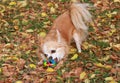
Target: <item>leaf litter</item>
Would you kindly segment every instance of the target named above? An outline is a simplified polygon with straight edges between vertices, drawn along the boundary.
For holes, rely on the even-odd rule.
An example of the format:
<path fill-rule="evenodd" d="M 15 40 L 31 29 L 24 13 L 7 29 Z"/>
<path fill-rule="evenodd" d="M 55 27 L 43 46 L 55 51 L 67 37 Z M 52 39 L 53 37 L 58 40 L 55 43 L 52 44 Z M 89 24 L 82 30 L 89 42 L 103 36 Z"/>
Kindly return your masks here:
<path fill-rule="evenodd" d="M 79 83 L 77 82 L 84 83 L 120 83 L 120 14 L 120 1 L 118 0 L 108 1 L 110 0 L 104 0 L 100 1 L 96 0 L 79 0 L 79 1 L 84 3 L 85 2 L 95 6 L 96 7 L 90 10 L 90 11 L 93 16 L 93 23 L 90 24 L 89 31 L 89 36 L 87 40 L 83 43 L 82 48 L 82 53 L 77 53 L 77 50 L 74 41 L 71 45 L 69 54 L 68 58 L 60 69 L 56 70 L 52 68 L 48 68 L 46 69 L 39 65 L 38 66 L 38 62 L 42 59 L 38 56 L 41 54 L 37 53 L 38 45 L 36 41 L 37 40 L 36 36 L 44 38 L 50 29 L 51 26 L 55 18 L 59 16 L 62 13 L 67 10 L 70 2 L 74 2 L 77 0 L 40 0 L 42 1 L 36 0 L 1 0 L 0 3 L 0 83 L 48 83 L 52 82 L 56 83 Z"/>

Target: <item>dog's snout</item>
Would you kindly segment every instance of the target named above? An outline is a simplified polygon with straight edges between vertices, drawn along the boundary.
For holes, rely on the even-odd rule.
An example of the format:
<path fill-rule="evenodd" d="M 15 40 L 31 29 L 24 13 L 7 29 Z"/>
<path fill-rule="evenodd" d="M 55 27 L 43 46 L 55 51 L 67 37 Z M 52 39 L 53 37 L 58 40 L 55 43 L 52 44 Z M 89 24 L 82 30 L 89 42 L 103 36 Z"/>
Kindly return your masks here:
<path fill-rule="evenodd" d="M 50 55 L 49 59 L 53 59 L 52 55 L 51 57 Z"/>

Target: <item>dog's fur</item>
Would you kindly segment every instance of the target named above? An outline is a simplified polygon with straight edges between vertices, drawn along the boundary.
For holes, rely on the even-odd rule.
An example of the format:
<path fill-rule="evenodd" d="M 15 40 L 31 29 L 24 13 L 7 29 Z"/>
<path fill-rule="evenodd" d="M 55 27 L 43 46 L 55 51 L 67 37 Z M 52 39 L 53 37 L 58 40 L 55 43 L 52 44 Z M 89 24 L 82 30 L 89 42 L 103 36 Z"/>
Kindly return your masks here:
<path fill-rule="evenodd" d="M 91 21 L 91 17 L 92 17 L 88 10 L 87 9 L 88 4 L 74 3 L 72 4 L 71 5 L 69 10 L 65 12 L 61 15 L 55 20 L 51 29 L 48 34 L 43 41 L 41 45 L 41 46 L 43 53 L 48 57 L 46 58 L 52 57 L 53 59 L 57 58 L 59 60 L 63 59 L 68 53 L 69 51 L 69 46 L 72 38 L 73 38 L 76 44 L 76 46 L 78 50 L 78 52 L 81 52 L 81 44 L 84 39 L 85 41 L 86 35 L 87 37 L 88 27 L 87 28 L 86 23 Z"/>

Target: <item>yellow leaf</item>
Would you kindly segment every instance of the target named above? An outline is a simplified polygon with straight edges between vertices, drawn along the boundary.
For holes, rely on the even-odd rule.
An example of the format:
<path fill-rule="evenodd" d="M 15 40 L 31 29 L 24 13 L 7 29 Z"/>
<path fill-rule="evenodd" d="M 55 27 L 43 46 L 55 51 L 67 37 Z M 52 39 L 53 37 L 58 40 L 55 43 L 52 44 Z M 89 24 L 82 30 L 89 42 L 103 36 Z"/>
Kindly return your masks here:
<path fill-rule="evenodd" d="M 77 49 L 75 48 L 71 48 L 69 54 L 73 54 L 77 52 Z"/>
<path fill-rule="evenodd" d="M 25 31 L 29 33 L 34 32 L 34 30 L 33 29 L 29 29 Z"/>
<path fill-rule="evenodd" d="M 39 36 L 44 38 L 46 36 L 46 32 L 41 32 L 40 31 Z"/>
<path fill-rule="evenodd" d="M 112 17 L 112 14 L 110 13 L 105 14 L 110 18 Z"/>
<path fill-rule="evenodd" d="M 0 73 L 2 73 L 2 68 L 0 68 Z"/>
<path fill-rule="evenodd" d="M 50 7 L 53 6 L 53 3 L 50 2 L 46 5 Z"/>
<path fill-rule="evenodd" d="M 85 79 L 84 82 L 85 83 L 90 83 L 90 80 L 89 79 Z"/>
<path fill-rule="evenodd" d="M 109 33 L 110 37 L 111 36 L 116 32 L 116 29 L 114 27 Z"/>
<path fill-rule="evenodd" d="M 47 14 L 44 12 L 42 12 L 41 15 L 41 17 L 47 17 Z"/>
<path fill-rule="evenodd" d="M 108 55 L 100 59 L 97 60 L 101 61 L 105 61 L 104 62 L 109 60 L 110 58 L 110 56 Z"/>
<path fill-rule="evenodd" d="M 57 10 L 53 7 L 50 8 L 50 13 L 55 13 L 56 11 Z"/>
<path fill-rule="evenodd" d="M 115 28 L 115 26 L 116 25 L 112 24 L 111 23 L 110 28 Z"/>
<path fill-rule="evenodd" d="M 13 1 L 8 4 L 11 6 L 13 6 L 17 4 L 15 3 L 17 2 Z"/>
<path fill-rule="evenodd" d="M 120 2 L 120 0 L 114 0 L 114 2 Z"/>
<path fill-rule="evenodd" d="M 119 83 L 114 80 L 113 80 L 108 83 Z"/>
<path fill-rule="evenodd" d="M 44 81 L 44 78 L 42 78 L 39 80 L 40 82 L 41 83 Z"/>
<path fill-rule="evenodd" d="M 25 1 L 19 1 L 17 2 L 19 6 L 19 7 L 23 7 L 27 6 L 28 2 L 27 4 L 27 0 L 23 0 Z"/>
<path fill-rule="evenodd" d="M 109 81 L 113 80 L 113 77 L 107 77 L 106 76 L 105 81 Z"/>
<path fill-rule="evenodd" d="M 84 79 L 86 75 L 86 72 L 82 72 L 80 75 L 80 80 Z"/>
<path fill-rule="evenodd" d="M 71 2 L 77 2 L 77 0 L 71 0 Z"/>
<path fill-rule="evenodd" d="M 46 71 L 49 72 L 54 72 L 54 69 L 52 68 L 48 67 Z"/>
<path fill-rule="evenodd" d="M 117 45 L 113 45 L 113 49 L 117 51 L 119 50 L 120 52 L 120 44 L 115 44 Z"/>
<path fill-rule="evenodd" d="M 98 67 L 104 67 L 104 65 L 100 63 L 95 63 L 94 65 Z"/>
<path fill-rule="evenodd" d="M 19 29 L 19 26 L 14 26 L 14 29 L 17 30 Z"/>
<path fill-rule="evenodd" d="M 46 25 L 52 23 L 49 21 L 46 22 L 43 22 L 45 26 Z"/>
<path fill-rule="evenodd" d="M 112 69 L 112 66 L 111 65 L 107 65 L 103 67 L 106 69 Z"/>
<path fill-rule="evenodd" d="M 5 10 L 5 6 L 0 4 L 0 12 L 4 12 Z"/>
<path fill-rule="evenodd" d="M 111 13 L 115 15 L 119 12 L 115 11 L 113 12 Z M 119 0 L 119 1 L 120 1 L 120 0 Z"/>
<path fill-rule="evenodd" d="M 59 7 L 58 4 L 55 4 L 55 8 L 58 8 Z"/>
<path fill-rule="evenodd" d="M 23 83 L 23 82 L 19 80 L 14 83 Z"/>
<path fill-rule="evenodd" d="M 89 48 L 88 44 L 89 46 L 88 42 L 84 42 L 82 46 L 83 46 L 84 49 L 88 49 Z"/>
<path fill-rule="evenodd" d="M 74 60 L 78 58 L 78 54 L 74 54 L 72 58 L 71 56 L 71 60 Z"/>
<path fill-rule="evenodd" d="M 29 67 L 35 69 L 36 67 L 36 65 L 34 64 L 29 64 Z"/>
<path fill-rule="evenodd" d="M 89 77 L 92 78 L 93 78 L 97 75 L 95 74 L 93 74 Z"/>

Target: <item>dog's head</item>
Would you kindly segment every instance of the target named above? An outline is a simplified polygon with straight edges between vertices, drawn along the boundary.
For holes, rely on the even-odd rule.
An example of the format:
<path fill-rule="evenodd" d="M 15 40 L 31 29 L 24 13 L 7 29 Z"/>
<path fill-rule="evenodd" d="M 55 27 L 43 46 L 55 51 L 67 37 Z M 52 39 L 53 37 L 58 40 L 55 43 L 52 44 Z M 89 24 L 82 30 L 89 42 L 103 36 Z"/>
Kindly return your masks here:
<path fill-rule="evenodd" d="M 58 61 L 62 59 L 66 53 L 68 49 L 67 46 L 62 39 L 60 34 L 58 30 L 57 33 L 57 40 L 56 41 L 51 39 L 52 40 L 46 41 L 42 44 L 42 50 L 44 54 L 47 58 L 57 59 Z"/>

